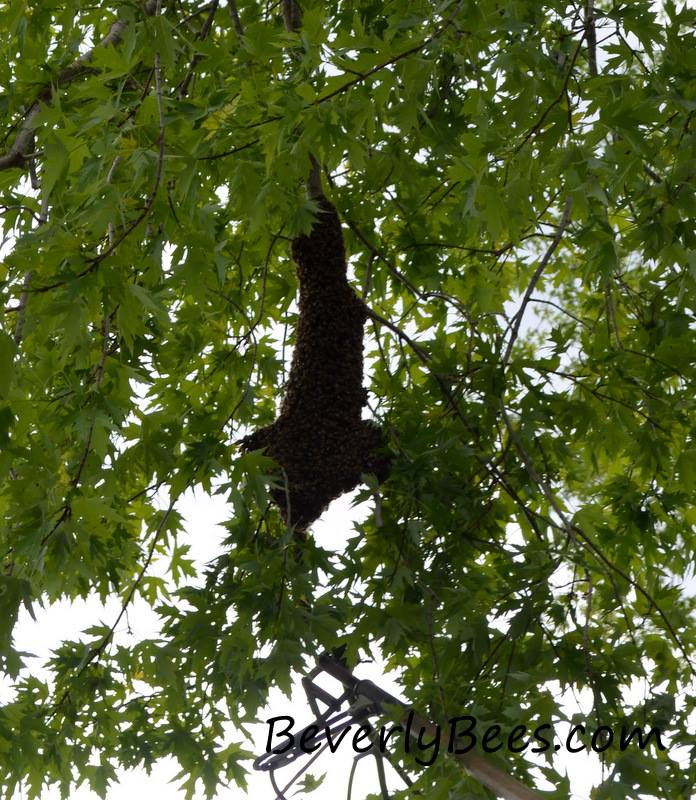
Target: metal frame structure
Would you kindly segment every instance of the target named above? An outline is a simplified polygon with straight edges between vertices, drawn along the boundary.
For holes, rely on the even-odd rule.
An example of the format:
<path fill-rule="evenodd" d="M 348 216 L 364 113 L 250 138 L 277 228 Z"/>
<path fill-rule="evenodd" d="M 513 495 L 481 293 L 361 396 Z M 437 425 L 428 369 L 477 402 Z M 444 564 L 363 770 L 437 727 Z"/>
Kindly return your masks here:
<path fill-rule="evenodd" d="M 286 793 L 292 786 L 329 747 L 328 737 L 335 741 L 339 738 L 342 732 L 355 724 L 369 726 L 369 717 L 383 714 L 385 705 L 404 706 L 401 702 L 384 691 L 371 681 L 357 679 L 347 668 L 344 661 L 334 653 L 324 653 L 317 660 L 317 666 L 306 676 L 302 678 L 302 684 L 315 720 L 295 735 L 296 742 L 300 742 L 305 732 L 315 727 L 320 729 L 312 738 L 312 743 L 320 746 L 282 789 L 277 784 L 275 771 L 288 765 L 307 755 L 307 750 L 297 744 L 282 753 L 266 752 L 254 761 L 254 769 L 268 772 L 277 800 L 287 800 Z M 384 761 L 388 761 L 407 786 L 414 782 L 401 767 L 392 761 L 388 753 L 382 752 L 377 745 L 373 729 L 372 736 L 375 747 L 368 752 L 356 754 L 349 778 L 347 798 L 350 800 L 353 781 L 358 763 L 366 757 L 372 756 L 376 759 L 377 774 L 381 793 L 384 800 L 389 800 Z M 343 687 L 343 691 L 337 698 L 316 683 L 316 679 L 323 672 L 339 680 Z M 348 709 L 341 711 L 341 707 L 348 702 Z M 320 702 L 326 707 L 322 712 L 319 706 Z"/>
<path fill-rule="evenodd" d="M 353 724 L 371 727 L 369 721 L 370 717 L 386 715 L 389 708 L 396 709 L 403 718 L 403 727 L 406 733 L 416 737 L 418 729 L 434 735 L 438 727 L 429 722 L 408 706 L 369 680 L 357 679 L 349 669 L 340 649 L 318 656 L 316 667 L 301 681 L 315 720 L 294 736 L 296 742 L 288 750 L 267 752 L 255 759 L 254 769 L 268 772 L 277 800 L 287 800 L 285 794 L 328 747 L 340 737 L 341 733 Z M 508 800 L 542 800 L 539 795 L 481 755 L 472 751 L 461 751 L 453 755 L 470 775 L 497 795 Z M 376 760 L 380 790 L 384 800 L 389 800 L 384 765 L 385 758 L 408 786 L 414 782 L 379 744 L 374 727 L 368 736 L 375 746 L 369 751 L 357 754 L 351 770 L 348 787 L 348 800 L 351 798 L 352 785 L 357 763 L 366 756 L 373 755 Z M 309 754 L 306 748 L 302 746 L 303 736 L 311 729 L 315 730 L 307 739 L 319 747 L 282 790 L 278 785 L 275 776 L 276 770 L 286 766 Z M 328 674 L 342 685 L 344 691 L 336 697 L 315 682 L 321 673 Z M 319 706 L 320 702 L 327 707 L 322 711 Z M 349 708 L 340 711 L 345 702 Z"/>

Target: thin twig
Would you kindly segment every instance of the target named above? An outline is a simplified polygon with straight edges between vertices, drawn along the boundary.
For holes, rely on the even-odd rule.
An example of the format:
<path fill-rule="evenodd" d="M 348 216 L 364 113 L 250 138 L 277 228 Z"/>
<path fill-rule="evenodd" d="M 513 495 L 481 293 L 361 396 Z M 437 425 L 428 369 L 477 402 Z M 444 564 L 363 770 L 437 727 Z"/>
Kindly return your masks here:
<path fill-rule="evenodd" d="M 94 271 L 140 224 L 150 213 L 153 207 L 161 181 L 165 156 L 165 122 L 163 106 L 160 55 L 155 53 L 154 62 L 155 90 L 158 112 L 159 133 L 158 142 L 158 157 L 153 187 L 140 214 L 127 226 L 120 236 L 110 243 L 102 252 L 88 260 L 88 266 L 73 277 L 80 278 Z M 65 285 L 68 280 L 62 280 L 36 288 L 31 292 L 43 293 Z"/>
<path fill-rule="evenodd" d="M 586 321 L 576 316 L 558 304 L 553 301 L 546 299 L 531 296 L 529 302 L 548 305 L 553 307 L 586 328 L 591 330 L 592 326 Z"/>
<path fill-rule="evenodd" d="M 373 75 L 386 67 L 391 66 L 401 60 L 422 50 L 429 44 L 439 38 L 453 23 L 463 4 L 463 0 L 461 0 L 456 5 L 453 11 L 446 20 L 421 42 L 396 55 L 391 58 L 381 62 L 352 80 L 345 83 L 325 95 L 317 98 L 313 101 L 312 105 L 318 105 L 338 95 L 343 93 L 355 85 L 364 81 Z"/>
<path fill-rule="evenodd" d="M 610 560 L 580 527 L 569 520 L 555 496 L 546 483 L 537 472 L 530 457 L 511 423 L 504 405 L 501 400 L 500 411 L 503 419 L 519 455 L 530 477 L 534 483 L 538 487 L 561 522 L 563 529 L 572 541 L 581 540 L 587 550 L 593 554 L 596 559 L 619 575 L 632 587 L 646 599 L 662 619 L 672 638 L 679 648 L 686 661 L 692 674 L 696 676 L 696 671 L 684 644 L 663 609 L 643 586 Z"/>
<path fill-rule="evenodd" d="M 585 665 L 586 679 L 593 693 L 593 705 L 598 727 L 601 725 L 599 716 L 601 701 L 601 696 L 594 677 L 592 667 L 592 660 L 590 642 L 590 627 L 592 615 L 593 588 L 592 573 L 586 568 L 587 594 L 585 620 L 583 628 L 583 644 Z"/>
<path fill-rule="evenodd" d="M 529 140 L 533 136 L 540 130 L 548 115 L 561 101 L 567 94 L 569 81 L 582 46 L 585 37 L 583 34 L 574 52 L 560 91 L 556 98 L 548 105 L 535 124 L 529 130 L 524 137 L 522 141 L 515 149 L 515 153 L 519 152 Z"/>
<path fill-rule="evenodd" d="M 22 339 L 26 315 L 26 309 L 29 293 L 29 288 L 34 274 L 34 270 L 29 270 L 24 276 L 21 293 L 18 304 L 15 308 L 17 315 L 14 336 L 15 344 L 19 345 Z"/>
<path fill-rule="evenodd" d="M 76 683 L 85 671 L 104 651 L 112 639 L 118 625 L 125 614 L 137 590 L 141 584 L 145 574 L 151 562 L 162 531 L 180 495 L 176 495 L 170 502 L 168 507 L 163 513 L 160 522 L 155 531 L 145 560 L 128 593 L 122 603 L 121 608 L 116 618 L 98 644 L 91 648 L 88 655 L 71 680 L 72 684 Z M 70 695 L 70 687 L 67 687 L 54 706 L 49 719 L 54 716 Z M 188 488 L 189 480 L 185 488 Z"/>
<path fill-rule="evenodd" d="M 422 294 L 408 279 L 377 247 L 372 244 L 352 221 L 346 219 L 346 224 L 375 257 L 384 263 L 392 274 L 402 283 L 406 286 L 413 295 L 420 298 Z"/>
<path fill-rule="evenodd" d="M 116 170 L 120 162 L 120 155 L 117 155 L 114 159 L 107 175 L 106 182 L 107 184 L 111 184 Z M 114 225 L 112 221 L 109 221 L 107 228 L 107 236 L 109 245 L 113 245 L 114 235 Z"/>
<path fill-rule="evenodd" d="M 606 290 L 606 296 L 608 320 L 611 322 L 611 326 L 619 349 L 622 349 L 622 341 L 619 332 L 615 306 L 611 289 L 611 285 L 609 281 L 607 281 Z"/>
<path fill-rule="evenodd" d="M 406 333 L 393 323 L 365 305 L 366 312 L 369 318 L 378 323 L 387 327 L 398 336 L 398 338 L 407 343 L 423 363 L 428 364 L 431 359 L 429 354 L 417 343 L 409 337 Z"/>
<path fill-rule="evenodd" d="M 192 20 L 209 11 L 213 3 L 209 2 L 192 12 L 177 23 L 177 28 L 185 25 L 190 29 L 188 30 L 193 30 L 192 26 L 188 25 Z"/>
<path fill-rule="evenodd" d="M 197 52 L 192 59 L 187 73 L 180 85 L 177 94 L 178 99 L 184 98 L 187 94 L 190 83 L 195 74 L 195 69 L 202 59 L 203 55 Z M 215 15 L 219 4 L 219 0 L 212 1 L 208 15 L 196 37 L 200 42 L 206 39 L 212 27 Z"/>
<path fill-rule="evenodd" d="M 260 142 L 258 137 L 242 145 L 234 147 L 225 151 L 205 156 L 198 156 L 197 159 L 202 161 L 209 160 L 214 160 L 226 157 L 247 149 Z"/>
<path fill-rule="evenodd" d="M 570 219 L 570 214 L 572 206 L 572 198 L 569 194 L 566 201 L 562 217 L 553 240 L 546 251 L 533 275 L 525 293 L 520 307 L 512 321 L 512 330 L 503 359 L 503 365 L 507 365 L 515 342 L 519 334 L 520 326 L 527 306 L 530 301 L 531 296 L 544 270 L 560 242 Z"/>
<path fill-rule="evenodd" d="M 586 391 L 601 401 L 606 400 L 613 402 L 623 407 L 640 416 L 647 422 L 666 433 L 668 431 L 650 414 L 648 414 L 635 407 L 626 401 L 600 391 L 599 389 L 588 386 L 584 383 L 582 379 L 591 376 L 579 375 L 575 375 L 564 371 L 549 369 L 536 363 L 532 369 L 547 374 L 556 375 L 570 381 L 575 385 Z"/>
<path fill-rule="evenodd" d="M 302 110 L 306 110 L 318 106 L 350 89 L 383 69 L 392 65 L 407 57 L 423 50 L 426 46 L 440 37 L 453 23 L 456 16 L 463 4 L 463 0 L 460 0 L 455 9 L 448 19 L 430 35 L 418 44 L 377 65 L 354 79 L 343 84 L 325 95 L 316 98 L 312 101 L 307 103 Z M 271 124 L 283 118 L 281 114 L 275 114 L 248 124 L 244 128 L 249 130 Z"/>
<path fill-rule="evenodd" d="M 93 380 L 94 386 L 92 391 L 96 391 L 100 387 L 106 360 L 114 352 L 109 345 L 109 335 L 111 323 L 117 312 L 118 306 L 109 315 L 104 317 L 102 324 L 102 349 L 100 359 L 94 371 L 91 381 L 87 380 L 87 386 Z M 92 443 L 97 414 L 96 410 L 92 417 L 78 465 L 70 484 L 71 490 L 76 490 L 79 486 L 87 460 L 92 450 Z M 67 497 L 60 511 L 58 519 L 48 533 L 44 535 L 41 541 L 42 548 L 55 533 L 65 520 L 70 519 L 72 512 L 71 497 Z"/>
<path fill-rule="evenodd" d="M 19 345 L 22 340 L 26 316 L 26 308 L 30 291 L 30 287 L 34 274 L 34 270 L 28 270 L 24 276 L 22 284 L 22 290 L 18 304 L 15 308 L 17 315 L 15 327 L 14 338 L 15 344 Z M 48 219 L 48 212 L 49 200 L 48 193 L 44 193 L 42 198 L 41 209 L 37 219 L 37 228 L 45 225 Z M 40 183 L 38 188 L 40 189 Z"/>
<path fill-rule="evenodd" d="M 244 35 L 244 30 L 240 19 L 239 14 L 235 0 L 228 0 L 228 5 L 232 18 L 234 27 L 237 34 L 241 39 Z"/>

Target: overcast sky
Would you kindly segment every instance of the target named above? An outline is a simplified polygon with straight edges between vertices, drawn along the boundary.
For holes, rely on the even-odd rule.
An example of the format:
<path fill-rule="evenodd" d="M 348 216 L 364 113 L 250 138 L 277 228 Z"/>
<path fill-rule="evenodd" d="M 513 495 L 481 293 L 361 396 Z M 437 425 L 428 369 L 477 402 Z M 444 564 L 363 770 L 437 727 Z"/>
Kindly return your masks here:
<path fill-rule="evenodd" d="M 37 608 L 35 623 L 23 609 L 16 633 L 16 647 L 38 656 L 28 662 L 33 672 L 42 673 L 40 665 L 63 640 L 77 637 L 82 630 L 101 621 L 110 622 L 118 613 L 121 603 L 113 601 L 103 605 L 95 598 L 85 602 L 57 603 L 43 610 Z M 221 525 L 229 516 L 229 508 L 220 497 L 209 497 L 202 492 L 189 492 L 182 500 L 180 507 L 187 524 L 181 540 L 189 544 L 200 569 L 220 552 L 225 532 Z M 143 769 L 118 771 L 119 784 L 111 786 L 107 794 L 107 800 L 131 800 L 135 796 L 150 795 L 162 800 L 182 800 L 183 795 L 171 781 L 180 769 L 173 759 L 168 763 L 159 763 L 148 777 Z M 351 509 L 352 494 L 336 500 L 314 527 L 316 542 L 325 549 L 342 549 L 355 520 L 364 518 L 370 511 L 369 502 Z M 287 713 L 296 719 L 296 730 L 311 722 L 313 717 L 301 687 L 296 680 L 292 698 L 287 698 L 277 690 L 272 692 L 269 703 L 257 726 L 251 726 L 252 739 L 244 745 L 258 755 L 264 753 L 268 729 L 265 719 Z M 334 800 L 338 797 L 345 797 L 353 754 L 350 747 L 341 746 L 335 754 L 324 753 L 310 770 L 315 777 L 328 772 L 323 784 L 310 796 L 318 800 Z M 570 778 L 573 800 L 587 800 L 591 787 L 602 779 L 598 755 L 585 753 L 569 754 L 562 751 L 555 756 Z M 118 641 L 125 643 L 156 634 L 158 629 L 157 616 L 140 600 L 135 603 L 117 630 Z M 354 783 L 353 797 L 358 800 L 378 790 L 374 758 L 364 758 L 358 766 Z M 369 679 L 404 700 L 393 677 L 385 676 L 379 663 L 361 665 L 356 670 L 357 677 Z M 251 773 L 247 795 L 272 799 L 274 795 L 266 773 Z M 306 761 L 300 760 L 276 773 L 281 789 Z M 228 800 L 245 798 L 247 794 L 237 787 L 220 789 L 216 798 Z M 97 800 L 96 794 L 83 787 L 71 796 L 75 800 Z M 390 788 L 403 788 L 403 784 L 393 771 L 387 768 Z M 43 793 L 42 800 L 59 800 L 59 791 L 52 788 Z M 592 705 L 590 695 L 581 699 L 586 713 Z M 241 737 L 230 728 L 231 738 L 241 742 Z M 568 696 L 568 708 L 575 709 L 572 698 Z M 5 689 L 0 699 L 8 699 L 9 693 Z M 565 736 L 566 730 L 559 727 L 558 732 Z M 195 797 L 203 798 L 202 792 Z"/>

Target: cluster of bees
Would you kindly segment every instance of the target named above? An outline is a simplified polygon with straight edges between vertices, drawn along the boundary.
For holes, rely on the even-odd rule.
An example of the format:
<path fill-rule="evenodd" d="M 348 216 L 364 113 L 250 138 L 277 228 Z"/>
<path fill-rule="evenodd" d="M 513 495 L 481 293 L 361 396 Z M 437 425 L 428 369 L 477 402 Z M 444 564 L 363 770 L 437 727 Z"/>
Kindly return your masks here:
<path fill-rule="evenodd" d="M 296 264 L 300 290 L 296 341 L 286 390 L 279 415 L 273 424 L 258 430 L 241 442 L 245 450 L 262 449 L 277 462 L 284 472 L 285 488 L 274 491 L 273 498 L 287 524 L 302 532 L 318 518 L 332 500 L 358 486 L 361 473 L 373 472 L 381 482 L 386 479 L 389 469 L 381 430 L 375 423 L 361 418 L 367 395 L 363 385 L 363 332 L 367 309 L 347 282 L 347 268 L 340 219 L 333 205 L 323 196 L 319 201 L 321 213 L 310 234 L 298 237 L 292 242 L 292 255 Z"/>

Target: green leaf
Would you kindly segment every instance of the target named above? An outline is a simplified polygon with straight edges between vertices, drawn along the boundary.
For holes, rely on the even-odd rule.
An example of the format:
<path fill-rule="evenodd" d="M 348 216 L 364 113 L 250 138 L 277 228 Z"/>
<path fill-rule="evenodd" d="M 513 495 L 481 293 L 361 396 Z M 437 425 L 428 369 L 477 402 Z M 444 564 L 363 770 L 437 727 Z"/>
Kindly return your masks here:
<path fill-rule="evenodd" d="M 3 377 L 0 380 L 0 397 L 5 398 L 8 396 L 14 373 L 14 360 L 16 351 L 16 347 L 14 341 L 7 333 L 0 331 L 0 375 Z"/>
<path fill-rule="evenodd" d="M 44 148 L 45 154 L 41 186 L 43 198 L 49 197 L 52 191 L 60 182 L 65 176 L 68 170 L 69 162 L 69 152 L 60 134 L 56 133 L 51 133 L 47 136 Z"/>

